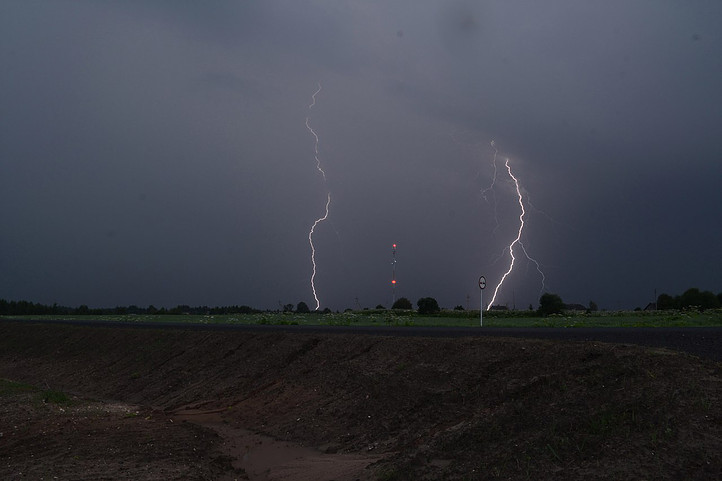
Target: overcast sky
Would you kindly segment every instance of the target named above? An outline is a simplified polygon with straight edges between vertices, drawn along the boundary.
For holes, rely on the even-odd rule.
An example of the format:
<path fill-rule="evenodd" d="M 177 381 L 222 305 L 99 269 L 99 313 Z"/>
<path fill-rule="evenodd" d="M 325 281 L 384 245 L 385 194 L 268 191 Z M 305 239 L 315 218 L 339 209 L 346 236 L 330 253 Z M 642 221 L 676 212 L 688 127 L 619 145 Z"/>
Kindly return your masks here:
<path fill-rule="evenodd" d="M 544 273 L 546 283 L 516 244 L 516 263 L 495 301 L 516 308 L 536 307 L 542 288 L 576 304 L 592 300 L 605 309 L 644 307 L 657 293 L 679 294 L 688 287 L 722 292 L 722 3 L 714 0 L 524 1 L 385 0 L 131 1 L 120 2 L 7 0 L 0 5 L 0 299 L 99 307 L 245 304 L 264 309 L 302 301 L 314 308 L 309 230 L 331 196 L 328 219 L 314 229 L 317 270 L 315 285 L 322 310 L 391 305 L 392 244 L 397 243 L 396 297 L 435 297 L 442 307 L 479 306 L 478 276 L 487 277 L 486 302 L 510 264 L 508 247 L 518 233 L 520 208 L 505 160 L 519 181 L 526 209 L 522 243 Z M 318 137 L 318 156 L 326 181 L 316 168 L 315 141 L 306 120 Z"/>

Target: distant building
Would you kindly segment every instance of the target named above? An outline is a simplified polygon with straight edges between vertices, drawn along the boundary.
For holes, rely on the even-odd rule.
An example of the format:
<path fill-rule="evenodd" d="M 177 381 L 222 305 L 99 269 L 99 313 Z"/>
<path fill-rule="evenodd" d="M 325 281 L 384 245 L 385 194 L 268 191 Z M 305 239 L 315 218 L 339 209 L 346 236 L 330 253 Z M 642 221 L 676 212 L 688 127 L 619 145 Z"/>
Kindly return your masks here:
<path fill-rule="evenodd" d="M 508 306 L 504 305 L 492 305 L 489 309 L 489 310 L 496 311 L 507 311 L 509 310 Z"/>
<path fill-rule="evenodd" d="M 580 304 L 565 304 L 564 309 L 564 310 L 569 311 L 583 311 L 585 312 L 589 309 L 585 306 Z"/>

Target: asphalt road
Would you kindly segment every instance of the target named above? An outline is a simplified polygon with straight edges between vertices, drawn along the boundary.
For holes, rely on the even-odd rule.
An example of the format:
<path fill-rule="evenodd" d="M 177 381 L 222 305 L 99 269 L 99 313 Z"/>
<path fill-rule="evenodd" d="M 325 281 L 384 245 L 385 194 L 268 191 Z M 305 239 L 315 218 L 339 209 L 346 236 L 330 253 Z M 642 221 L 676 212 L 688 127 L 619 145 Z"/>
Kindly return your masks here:
<path fill-rule="evenodd" d="M 296 333 L 335 334 L 355 334 L 359 335 L 437 337 L 443 338 L 456 337 L 477 337 L 486 336 L 607 342 L 667 348 L 722 362 L 722 327 L 652 328 L 500 328 L 432 327 L 318 326 L 290 326 L 180 323 L 162 322 L 131 322 L 84 320 L 22 321 L 2 320 L 1 322 L 47 323 L 99 327 L 152 329 L 177 329 L 207 331 L 291 332 Z"/>

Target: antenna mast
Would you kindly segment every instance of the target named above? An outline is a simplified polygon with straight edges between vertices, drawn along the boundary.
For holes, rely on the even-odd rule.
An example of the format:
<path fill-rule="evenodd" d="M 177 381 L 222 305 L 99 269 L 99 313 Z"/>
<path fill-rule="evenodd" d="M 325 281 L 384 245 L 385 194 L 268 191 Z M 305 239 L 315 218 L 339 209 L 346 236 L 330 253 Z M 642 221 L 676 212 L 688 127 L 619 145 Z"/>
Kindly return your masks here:
<path fill-rule="evenodd" d="M 392 307 L 396 300 L 395 288 L 396 286 L 395 268 L 396 266 L 396 251 L 397 245 L 393 243 L 392 248 L 392 282 L 391 280 L 392 288 Z"/>

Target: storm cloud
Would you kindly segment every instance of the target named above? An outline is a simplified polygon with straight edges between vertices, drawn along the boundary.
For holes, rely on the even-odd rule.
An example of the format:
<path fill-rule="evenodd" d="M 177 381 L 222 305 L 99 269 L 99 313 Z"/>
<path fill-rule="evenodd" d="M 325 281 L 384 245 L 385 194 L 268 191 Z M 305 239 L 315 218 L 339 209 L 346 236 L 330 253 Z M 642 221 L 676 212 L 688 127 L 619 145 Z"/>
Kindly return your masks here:
<path fill-rule="evenodd" d="M 327 192 L 333 196 L 328 220 L 316 228 L 317 287 L 322 308 L 390 305 L 391 245 L 397 243 L 397 297 L 435 297 L 443 307 L 478 305 L 478 276 L 495 286 L 509 265 L 508 245 L 517 233 L 520 211 L 510 179 L 499 162 L 494 193 L 481 194 L 494 180 L 492 139 L 502 161 L 508 158 L 529 202 L 523 244 L 546 272 L 546 289 L 569 301 L 610 309 L 642 307 L 658 292 L 679 293 L 690 286 L 721 292 L 722 128 L 722 5 L 708 1 L 554 2 L 268 0 L 264 1 L 164 2 L 25 1 L 0 3 L 0 215 L 0 298 L 67 305 L 251 305 L 262 309 L 303 300 L 311 305 L 309 227 L 322 215 Z M 534 265 L 520 259 L 497 301 L 518 309 L 537 304 L 542 286 Z M 327 174 L 326 183 L 315 168 L 314 141 L 305 124 L 307 117 L 319 137 L 319 157 Z M 311 95 L 322 85 L 311 110 Z"/>

